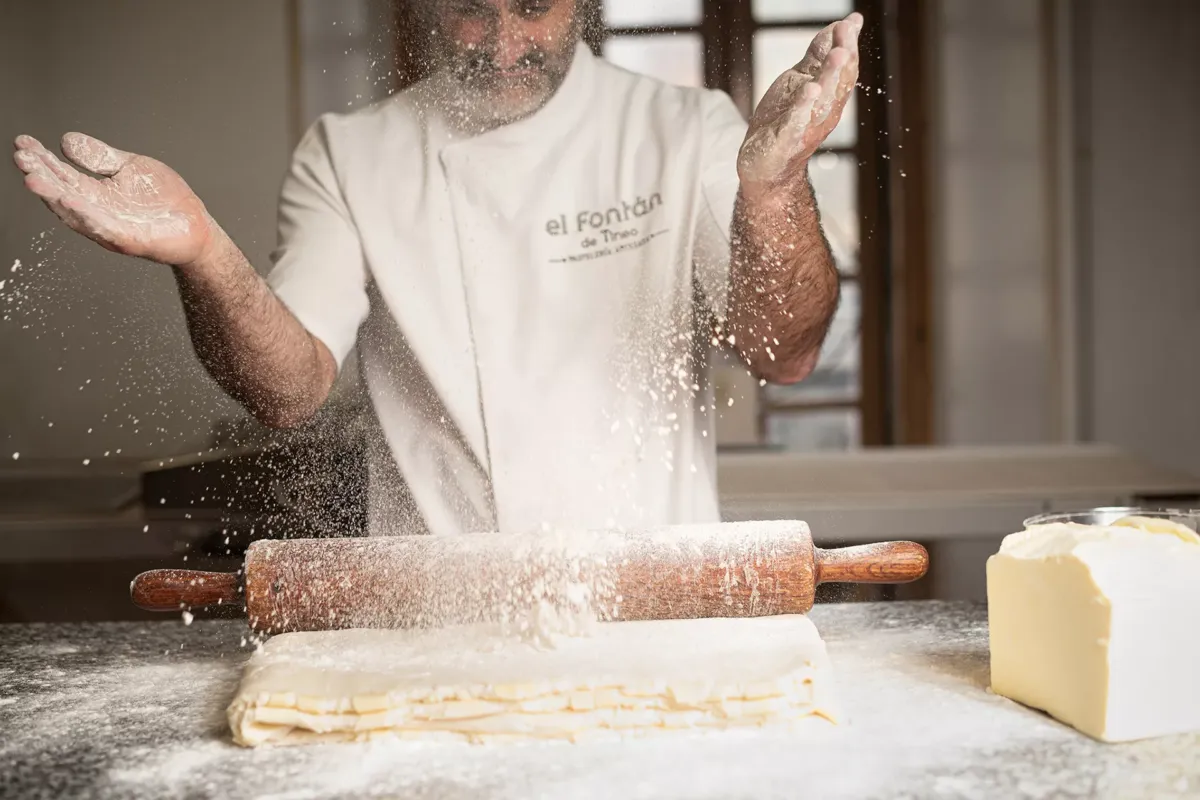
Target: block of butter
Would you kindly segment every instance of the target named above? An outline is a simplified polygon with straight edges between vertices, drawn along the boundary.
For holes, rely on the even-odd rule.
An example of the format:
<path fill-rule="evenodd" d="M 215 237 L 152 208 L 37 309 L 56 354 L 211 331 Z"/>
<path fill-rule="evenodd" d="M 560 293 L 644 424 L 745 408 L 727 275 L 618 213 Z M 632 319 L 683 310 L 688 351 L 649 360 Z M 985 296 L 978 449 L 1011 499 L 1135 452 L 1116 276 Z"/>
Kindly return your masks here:
<path fill-rule="evenodd" d="M 1034 526 L 1004 538 L 999 551 L 986 562 L 992 691 L 1047 713 L 1099 740 L 1118 742 L 1200 730 L 1200 539 L 1190 530 L 1158 520 L 1128 518 L 1110 526 L 1059 523 Z"/>

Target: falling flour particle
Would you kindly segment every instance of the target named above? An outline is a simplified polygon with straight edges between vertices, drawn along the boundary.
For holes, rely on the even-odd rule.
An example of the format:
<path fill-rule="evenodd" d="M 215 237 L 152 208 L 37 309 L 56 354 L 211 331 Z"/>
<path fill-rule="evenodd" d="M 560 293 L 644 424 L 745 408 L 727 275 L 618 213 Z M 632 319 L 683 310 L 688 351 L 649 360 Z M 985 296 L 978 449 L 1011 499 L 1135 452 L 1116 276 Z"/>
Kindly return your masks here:
<path fill-rule="evenodd" d="M 11 268 L 11 272 L 17 272 L 22 265 L 20 259 L 16 259 L 13 264 Z"/>
<path fill-rule="evenodd" d="M 181 615 L 184 624 L 189 626 L 193 623 L 194 618 L 193 614 L 188 611 L 184 610 Z"/>
<path fill-rule="evenodd" d="M 90 459 L 86 458 L 82 460 L 82 465 L 86 466 L 90 464 Z"/>

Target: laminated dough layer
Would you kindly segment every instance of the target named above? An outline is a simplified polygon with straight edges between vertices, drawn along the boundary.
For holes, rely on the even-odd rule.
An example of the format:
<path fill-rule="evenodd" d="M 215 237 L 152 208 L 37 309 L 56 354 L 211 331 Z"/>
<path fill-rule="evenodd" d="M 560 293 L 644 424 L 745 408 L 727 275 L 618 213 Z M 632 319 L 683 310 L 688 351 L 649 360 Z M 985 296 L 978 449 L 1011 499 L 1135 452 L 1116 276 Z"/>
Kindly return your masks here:
<path fill-rule="evenodd" d="M 1169 527 L 1161 522 L 1135 520 L 1112 526 L 1057 524 L 1035 526 L 1007 537 L 986 564 L 992 688 L 998 694 L 1044 711 L 1098 740 L 1118 742 L 1200 730 L 1200 644 L 1195 607 L 1196 588 L 1200 585 L 1200 543 L 1193 532 Z"/>
<path fill-rule="evenodd" d="M 282 634 L 271 639 L 248 662 L 238 694 L 227 711 L 235 742 L 248 746 L 395 737 L 456 739 L 477 742 L 526 738 L 569 739 L 638 735 L 675 729 L 709 729 L 778 725 L 826 727 L 836 721 L 826 648 L 808 617 L 792 615 L 760 618 L 614 622 L 599 625 L 592 636 L 560 639 L 553 649 L 539 649 L 480 625 L 418 630 L 356 629 Z"/>

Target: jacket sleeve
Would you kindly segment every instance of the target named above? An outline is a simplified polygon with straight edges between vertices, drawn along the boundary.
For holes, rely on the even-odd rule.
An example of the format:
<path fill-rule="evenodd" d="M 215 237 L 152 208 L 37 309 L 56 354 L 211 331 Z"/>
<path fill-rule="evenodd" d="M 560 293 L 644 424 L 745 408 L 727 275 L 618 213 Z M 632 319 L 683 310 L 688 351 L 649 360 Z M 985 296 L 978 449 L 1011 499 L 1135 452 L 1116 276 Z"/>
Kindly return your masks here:
<path fill-rule="evenodd" d="M 267 278 L 268 285 L 308 331 L 327 346 L 340 366 L 355 344 L 358 330 L 370 310 L 366 287 L 366 270 L 361 241 L 339 185 L 330 152 L 329 133 L 336 120 L 328 115 L 318 120 L 306 133 L 297 147 L 281 190 L 278 225 L 278 246 L 272 254 L 273 268 Z"/>

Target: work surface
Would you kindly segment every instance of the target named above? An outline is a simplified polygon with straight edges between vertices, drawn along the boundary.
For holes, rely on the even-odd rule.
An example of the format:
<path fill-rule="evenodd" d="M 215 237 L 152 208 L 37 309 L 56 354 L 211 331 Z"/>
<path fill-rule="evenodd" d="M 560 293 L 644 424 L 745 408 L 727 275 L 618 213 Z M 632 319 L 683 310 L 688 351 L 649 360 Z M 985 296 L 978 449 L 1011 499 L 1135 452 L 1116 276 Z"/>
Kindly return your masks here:
<path fill-rule="evenodd" d="M 236 622 L 0 626 L 0 796 L 25 798 L 80 796 L 209 798 L 214 797 L 596 798 L 937 797 L 1183 797 L 1200 795 L 1200 734 L 1122 745 L 1100 745 L 1042 715 L 988 693 L 986 610 L 978 605 L 918 602 L 818 606 L 811 615 L 828 644 L 850 723 L 819 739 L 760 733 L 692 735 L 617 743 L 484 746 L 395 742 L 249 750 L 230 744 L 224 713 L 250 650 L 241 644 L 245 626 Z"/>

